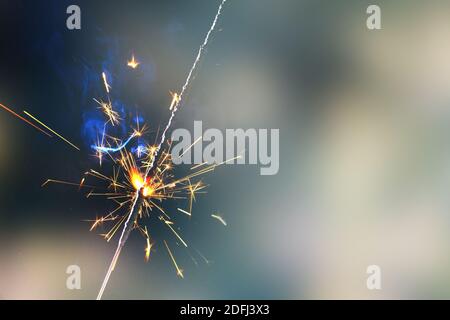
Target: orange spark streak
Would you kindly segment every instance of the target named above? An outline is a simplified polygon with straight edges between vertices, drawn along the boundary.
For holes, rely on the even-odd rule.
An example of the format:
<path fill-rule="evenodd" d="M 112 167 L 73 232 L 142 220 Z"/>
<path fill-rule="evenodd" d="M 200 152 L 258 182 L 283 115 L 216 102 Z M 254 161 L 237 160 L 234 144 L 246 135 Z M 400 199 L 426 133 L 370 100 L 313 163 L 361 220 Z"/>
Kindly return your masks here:
<path fill-rule="evenodd" d="M 52 137 L 51 135 L 28 120 L 14 112 L 14 111 L 10 109 L 4 105 L 0 103 L 0 107 L 1 107 L 13 115 L 30 125 L 36 129 L 50 137 Z"/>

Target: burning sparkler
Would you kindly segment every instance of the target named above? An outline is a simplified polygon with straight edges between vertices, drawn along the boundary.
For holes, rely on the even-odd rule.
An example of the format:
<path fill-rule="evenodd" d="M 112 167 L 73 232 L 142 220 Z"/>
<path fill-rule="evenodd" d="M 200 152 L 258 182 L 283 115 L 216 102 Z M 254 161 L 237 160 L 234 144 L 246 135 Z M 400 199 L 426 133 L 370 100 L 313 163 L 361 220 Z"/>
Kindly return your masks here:
<path fill-rule="evenodd" d="M 137 156 L 126 148 L 134 138 L 142 137 L 146 126 L 140 128 L 138 119 L 136 123 L 137 129 L 124 141 L 106 134 L 106 128 L 108 124 L 112 126 L 118 125 L 122 120 L 111 102 L 110 93 L 112 89 L 105 71 L 101 75 L 107 98 L 106 100 L 95 99 L 106 118 L 102 135 L 97 144 L 93 148 L 101 164 L 104 155 L 109 156 L 113 163 L 113 175 L 109 176 L 94 170 L 87 171 L 79 183 L 50 179 L 45 182 L 43 186 L 49 183 L 59 183 L 91 189 L 87 197 L 101 196 L 113 201 L 116 205 L 115 209 L 103 216 L 92 221 L 91 231 L 105 223 L 113 223 L 112 228 L 102 236 L 109 241 L 121 230 L 116 249 L 96 299 L 101 299 L 112 272 L 114 270 L 121 252 L 132 231 L 137 229 L 146 241 L 144 260 L 149 261 L 153 245 L 148 228 L 140 222 L 144 219 L 154 215 L 175 237 L 177 241 L 187 248 L 188 244 L 177 230 L 175 219 L 164 209 L 164 201 L 172 199 L 184 199 L 188 202 L 186 208 L 177 208 L 178 212 L 191 216 L 193 204 L 196 200 L 196 194 L 205 193 L 206 186 L 199 178 L 204 174 L 212 171 L 218 166 L 234 159 L 230 159 L 222 163 L 209 165 L 205 163 L 192 167 L 188 175 L 178 178 L 174 176 L 170 149 L 172 144 L 166 138 L 178 109 L 189 86 L 194 73 L 213 32 L 226 0 L 222 0 L 211 25 L 188 73 L 186 80 L 179 93 L 171 92 L 172 98 L 169 109 L 171 113 L 166 125 L 162 131 L 158 143 L 138 147 Z M 179 266 L 172 251 L 167 242 L 163 240 L 165 247 L 178 275 L 183 279 L 183 271 Z M 103 187 L 96 184 L 86 184 L 87 178 L 94 178 L 104 182 Z M 126 65 L 134 69 L 140 64 L 133 55 L 131 60 Z M 204 256 L 199 253 L 204 260 L 208 261 Z M 191 146 L 196 143 L 201 139 L 197 139 Z"/>
<path fill-rule="evenodd" d="M 149 261 L 153 245 L 147 226 L 142 224 L 141 219 L 150 217 L 152 212 L 162 224 L 174 235 L 178 242 L 187 248 L 188 244 L 177 230 L 175 219 L 164 209 L 164 200 L 182 199 L 187 200 L 187 208 L 177 208 L 177 211 L 191 217 L 193 204 L 196 200 L 196 194 L 205 193 L 206 185 L 198 178 L 207 173 L 213 171 L 216 167 L 240 157 L 236 157 L 217 164 L 208 165 L 206 162 L 192 167 L 189 174 L 178 178 L 174 175 L 170 150 L 171 144 L 166 137 L 186 91 L 189 87 L 193 75 L 219 19 L 223 6 L 227 0 L 222 0 L 213 21 L 199 49 L 180 92 L 170 92 L 172 98 L 169 108 L 171 114 L 160 136 L 156 134 L 156 140 L 159 136 L 159 142 L 154 144 L 140 145 L 136 148 L 136 155 L 126 148 L 133 139 L 142 137 L 147 128 L 144 124 L 141 128 L 136 118 L 136 127 L 128 138 L 124 141 L 116 137 L 109 136 L 106 132 L 107 125 L 116 126 L 123 120 L 114 108 L 110 95 L 111 88 L 106 73 L 102 71 L 101 78 L 106 92 L 107 100 L 94 99 L 103 113 L 106 119 L 101 137 L 96 145 L 92 146 L 101 165 L 104 154 L 110 157 L 113 163 L 113 175 L 109 176 L 92 169 L 86 172 L 79 183 L 53 179 L 47 179 L 42 185 L 43 187 L 51 183 L 75 186 L 79 189 L 87 188 L 91 190 L 86 197 L 101 196 L 113 201 L 116 205 L 115 209 L 101 217 L 92 220 L 91 231 L 106 223 L 114 223 L 108 232 L 102 235 L 107 241 L 111 240 L 118 231 L 122 228 L 116 249 L 97 297 L 101 299 L 112 272 L 116 265 L 122 249 L 132 231 L 137 230 L 146 240 L 144 260 Z M 0 103 L 0 107 L 49 137 L 53 134 L 69 145 L 79 151 L 78 147 L 49 126 L 27 111 L 23 113 L 36 123 L 34 123 L 4 105 Z M 166 240 L 162 240 L 179 277 L 184 278 L 183 271 L 178 264 L 173 253 Z M 131 69 L 136 69 L 139 63 L 133 54 L 131 60 L 126 63 Z M 89 177 L 103 182 L 103 185 L 85 183 Z M 226 226 L 226 222 L 218 215 L 211 216 Z M 195 249 L 202 259 L 208 264 L 209 260 Z M 185 152 L 202 139 L 200 136 Z"/>
<path fill-rule="evenodd" d="M 142 177 L 143 185 L 137 188 L 131 200 L 132 204 L 119 239 L 117 248 L 98 295 L 96 299 L 100 300 L 122 249 L 130 233 L 133 229 L 136 223 L 136 217 L 142 209 L 141 204 L 147 203 L 141 199 L 144 194 L 143 188 L 144 188 L 150 173 L 155 174 L 161 169 L 160 165 L 156 166 L 156 170 L 154 170 L 154 164 L 166 139 L 166 134 L 170 127 L 180 104 L 182 100 L 183 95 L 189 86 L 192 75 L 196 68 L 198 63 L 202 56 L 204 49 L 208 44 L 211 33 L 214 31 L 217 21 L 221 14 L 222 8 L 227 0 L 223 0 L 219 6 L 212 24 L 206 35 L 205 39 L 199 48 L 197 55 L 179 95 L 173 95 L 173 99 L 170 108 L 171 114 L 167 124 L 162 133 L 161 138 L 159 143 L 149 155 L 149 160 L 146 167 L 144 176 Z M 189 178 L 184 178 L 164 185 L 167 187 L 159 188 L 160 191 L 170 187 L 176 188 L 179 183 L 189 181 L 188 189 L 192 190 Z M 217 165 L 213 165 L 198 171 L 191 175 L 192 177 L 209 171 Z M 181 241 L 182 239 L 174 230 L 171 226 L 171 220 L 165 220 L 163 216 L 160 216 L 167 225 Z M 177 274 L 181 274 L 171 252 L 166 244 L 168 250 L 173 261 L 177 268 Z M 163 152 L 162 159 L 167 159 L 170 154 L 166 152 L 165 157 Z M 194 197 L 194 192 L 191 191 L 191 197 Z M 161 211 L 170 219 L 163 210 Z M 105 88 L 109 89 L 107 83 Z M 187 246 L 183 240 L 182 243 Z M 181 188 L 186 189 L 185 186 Z"/>

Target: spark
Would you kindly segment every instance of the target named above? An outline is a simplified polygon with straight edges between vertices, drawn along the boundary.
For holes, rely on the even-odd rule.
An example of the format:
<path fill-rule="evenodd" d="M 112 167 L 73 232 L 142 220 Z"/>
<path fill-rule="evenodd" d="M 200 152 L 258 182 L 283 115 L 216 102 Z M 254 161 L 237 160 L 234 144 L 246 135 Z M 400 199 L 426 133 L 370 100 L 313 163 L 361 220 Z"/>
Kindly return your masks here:
<path fill-rule="evenodd" d="M 83 184 L 67 182 L 65 181 L 50 179 L 48 179 L 40 186 L 43 187 L 50 183 L 66 184 L 67 185 L 77 186 L 80 188 L 95 188 L 94 186 L 86 185 L 83 182 Z"/>
<path fill-rule="evenodd" d="M 44 134 L 50 137 L 52 137 L 51 135 L 34 124 L 28 120 L 18 114 L 4 105 L 2 104 L 0 104 L 0 108 L 1 107 L 13 115 L 30 125 Z"/>
<path fill-rule="evenodd" d="M 190 168 L 192 170 L 194 170 L 198 168 L 207 164 L 209 163 L 206 161 L 202 163 L 201 163 Z"/>
<path fill-rule="evenodd" d="M 195 250 L 204 261 L 208 266 L 211 262 L 211 261 L 204 256 L 199 250 L 195 249 Z"/>
<path fill-rule="evenodd" d="M 92 231 L 97 227 L 105 222 L 110 221 L 114 221 L 119 217 L 117 216 L 113 216 L 114 211 L 115 211 L 119 210 L 117 209 L 115 210 L 109 214 L 107 216 L 98 218 L 94 220 L 92 225 L 90 229 L 90 231 Z M 119 207 L 120 209 L 120 206 Z"/>
<path fill-rule="evenodd" d="M 238 156 L 231 158 L 219 163 L 218 165 L 226 164 L 226 163 L 242 158 L 242 157 L 243 156 L 239 155 Z"/>
<path fill-rule="evenodd" d="M 191 213 L 184 210 L 180 208 L 177 208 L 177 210 L 181 212 L 187 214 L 185 215 L 191 216 Z"/>
<path fill-rule="evenodd" d="M 141 157 L 145 152 L 146 154 L 147 148 L 141 145 L 139 145 L 136 149 L 136 153 L 138 158 L 142 158 Z"/>
<path fill-rule="evenodd" d="M 188 246 L 187 244 L 180 235 L 176 232 L 172 226 L 173 222 L 171 221 L 166 220 L 165 218 L 161 216 L 160 218 L 168 227 L 181 242 L 187 249 Z"/>
<path fill-rule="evenodd" d="M 35 117 L 28 112 L 26 111 L 24 111 L 24 113 L 42 126 L 54 134 L 68 144 L 77 150 L 80 151 L 80 148 L 75 145 L 58 133 L 45 124 Z"/>
<path fill-rule="evenodd" d="M 180 101 L 180 95 L 179 97 L 178 93 L 174 92 L 175 93 L 171 92 L 170 93 L 172 97 L 172 100 L 170 105 L 169 110 L 173 110 L 173 109 Z"/>
<path fill-rule="evenodd" d="M 115 148 L 111 147 L 99 146 L 93 145 L 92 148 L 93 148 L 99 152 L 104 153 L 113 152 L 118 152 L 126 147 L 129 142 L 135 137 L 139 135 L 135 133 L 133 133 L 124 143 L 120 144 L 116 147 Z"/>
<path fill-rule="evenodd" d="M 102 77 L 106 92 L 109 94 L 111 86 L 108 83 L 107 78 L 105 72 L 102 72 Z"/>
<path fill-rule="evenodd" d="M 176 269 L 177 273 L 177 275 L 181 277 L 182 278 L 184 278 L 183 271 L 184 270 L 180 269 L 169 247 L 166 241 L 164 239 L 164 243 L 171 259 Z"/>
<path fill-rule="evenodd" d="M 109 102 L 100 101 L 96 99 L 93 100 L 98 103 L 100 106 L 100 108 L 103 112 L 108 118 L 108 123 L 109 121 L 112 125 L 113 126 L 117 125 L 120 121 L 121 119 L 118 112 L 113 109 L 112 104 L 109 100 Z"/>
<path fill-rule="evenodd" d="M 147 227 L 145 227 L 144 232 L 144 233 L 146 237 L 145 257 L 146 262 L 148 262 L 150 258 L 150 255 L 152 247 L 153 246 L 150 240 L 150 237 L 148 233 Z"/>
<path fill-rule="evenodd" d="M 215 214 L 211 214 L 211 218 L 212 217 L 216 219 L 221 222 L 224 226 L 227 226 L 227 224 L 225 220 L 219 215 Z"/>
<path fill-rule="evenodd" d="M 178 209 L 182 212 L 192 214 L 192 204 L 196 199 L 196 193 L 203 193 L 206 186 L 200 181 L 195 181 L 198 177 L 214 170 L 217 164 L 202 167 L 181 178 L 176 178 L 172 173 L 172 160 L 170 152 L 171 144 L 170 140 L 166 140 L 166 136 L 172 125 L 173 120 L 183 100 L 184 95 L 188 89 L 199 62 L 214 30 L 226 0 L 222 0 L 218 8 L 213 21 L 199 49 L 185 81 L 179 93 L 171 93 L 172 99 L 169 107 L 170 115 L 166 124 L 159 137 L 159 128 L 154 145 L 147 145 L 144 159 L 135 158 L 133 153 L 126 148 L 132 137 L 142 135 L 143 130 L 138 127 L 132 135 L 122 143 L 117 143 L 122 140 L 105 135 L 106 125 L 109 121 L 113 126 L 121 120 L 117 112 L 113 110 L 109 94 L 111 87 L 108 83 L 105 72 L 101 73 L 108 100 L 104 102 L 96 99 L 108 120 L 105 124 L 103 134 L 99 143 L 95 148 L 100 161 L 104 152 L 113 160 L 113 165 L 119 168 L 111 177 L 93 170 L 88 171 L 87 176 L 99 179 L 105 183 L 105 191 L 100 187 L 93 189 L 87 196 L 103 196 L 112 201 L 118 203 L 118 207 L 107 215 L 95 219 L 91 226 L 91 230 L 106 222 L 113 222 L 114 226 L 103 236 L 108 242 L 121 230 L 115 251 L 97 296 L 97 300 L 101 299 L 111 276 L 117 264 L 120 255 L 132 231 L 138 229 L 146 239 L 145 260 L 149 259 L 152 246 L 147 228 L 140 225 L 140 220 L 144 217 L 150 217 L 151 210 L 157 210 L 162 213 L 158 215 L 160 223 L 167 227 L 184 247 L 188 249 L 188 245 L 178 232 L 179 228 L 160 202 L 169 199 L 184 199 L 189 201 L 189 211 Z M 179 267 L 166 241 L 163 240 L 170 257 L 177 271 L 177 275 L 183 278 L 183 271 Z M 52 182 L 87 187 L 86 183 L 74 183 L 55 180 L 47 180 L 44 185 Z M 118 181 L 118 170 L 125 181 Z M 197 139 L 194 144 L 201 140 Z M 121 209 L 126 207 L 127 211 Z"/>
<path fill-rule="evenodd" d="M 139 65 L 140 64 L 135 58 L 134 54 L 133 53 L 131 60 L 127 61 L 127 66 L 131 67 L 132 69 L 136 69 Z"/>
<path fill-rule="evenodd" d="M 179 156 L 180 158 L 190 150 L 195 144 L 201 140 L 202 140 L 203 137 L 201 136 L 195 140 L 192 144 L 185 149 L 183 153 Z"/>
<path fill-rule="evenodd" d="M 80 182 L 78 190 L 79 188 L 79 190 L 83 187 L 86 177 L 83 177 Z"/>

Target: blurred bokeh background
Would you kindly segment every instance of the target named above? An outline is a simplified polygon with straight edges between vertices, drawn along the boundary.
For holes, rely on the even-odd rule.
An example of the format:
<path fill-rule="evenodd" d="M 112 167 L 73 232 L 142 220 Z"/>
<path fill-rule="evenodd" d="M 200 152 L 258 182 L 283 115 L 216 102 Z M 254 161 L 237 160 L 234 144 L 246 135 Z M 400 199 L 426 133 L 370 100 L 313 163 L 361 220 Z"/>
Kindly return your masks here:
<path fill-rule="evenodd" d="M 195 264 L 185 250 L 174 248 L 177 259 L 185 272 L 185 279 L 178 279 L 161 242 L 157 242 L 150 263 L 144 263 L 144 241 L 137 233 L 131 236 L 103 297 L 111 299 L 311 299 L 346 298 L 375 299 L 450 298 L 450 144 L 447 140 L 450 130 L 450 5 L 443 1 L 229 0 L 174 127 L 192 128 L 194 120 L 202 120 L 204 128 L 280 128 L 280 170 L 276 176 L 260 176 L 258 166 L 224 166 L 204 179 L 211 187 L 195 204 L 193 220 L 183 222 L 183 233 L 192 243 L 191 256 L 199 250 L 210 261 Z M 111 209 L 109 202 L 87 198 L 75 188 L 60 186 L 40 187 L 47 178 L 78 181 L 86 169 L 97 166 L 86 139 L 85 116 L 96 106 L 92 99 L 98 95 L 99 74 L 105 69 L 112 73 L 114 90 L 129 107 L 140 111 L 153 128 L 167 119 L 168 92 L 180 88 L 220 1 L 211 0 L 129 1 L 50 1 L 0 0 L 0 102 L 19 111 L 27 109 L 82 147 L 81 153 L 54 139 L 50 139 L 0 109 L 0 299 L 94 299 L 115 249 L 115 241 L 107 243 L 84 222 Z M 82 8 L 82 30 L 66 30 L 66 7 L 75 2 Z M 366 28 L 366 7 L 377 3 L 382 9 L 382 30 L 371 31 Z M 366 286 L 366 267 L 375 264 L 382 268 L 382 290 L 369 291 Z M 66 290 L 67 265 L 80 265 L 82 273 L 82 290 Z M 133 52 L 142 64 L 137 75 L 119 68 Z M 226 228 L 209 216 L 218 210 L 229 224 Z"/>

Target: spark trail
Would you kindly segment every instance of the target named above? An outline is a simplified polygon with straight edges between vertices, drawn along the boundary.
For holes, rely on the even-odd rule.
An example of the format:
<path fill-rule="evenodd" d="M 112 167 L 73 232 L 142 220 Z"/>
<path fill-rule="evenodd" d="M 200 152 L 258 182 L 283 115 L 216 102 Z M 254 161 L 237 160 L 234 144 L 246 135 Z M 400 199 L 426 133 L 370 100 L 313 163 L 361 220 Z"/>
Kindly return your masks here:
<path fill-rule="evenodd" d="M 51 135 L 34 124 L 20 115 L 15 112 L 6 106 L 0 103 L 0 107 L 7 111 L 16 117 L 28 124 L 36 129 L 49 137 L 53 137 Z"/>
<path fill-rule="evenodd" d="M 205 48 L 208 44 L 210 37 L 216 26 L 218 20 L 222 12 L 222 9 L 227 0 L 222 0 L 219 6 L 213 21 L 205 37 L 203 42 L 200 46 L 196 57 L 179 94 L 177 95 L 173 95 L 174 100 L 172 101 L 171 108 L 171 114 L 166 126 L 163 130 L 159 144 L 157 145 L 149 163 L 145 171 L 144 179 L 142 180 L 146 181 L 149 174 L 153 168 L 157 157 L 161 148 L 165 142 L 167 133 L 177 112 L 179 106 L 186 91 L 189 87 L 192 77 L 203 54 Z M 134 221 L 138 212 L 139 206 L 136 204 L 140 201 L 141 195 L 141 189 L 137 189 L 134 196 L 130 211 L 123 227 L 121 235 L 119 239 L 117 247 L 97 297 L 97 300 L 101 300 L 103 294 L 112 272 L 114 269 L 121 252 L 133 228 Z M 109 93 L 109 89 L 106 83 L 107 92 Z"/>
<path fill-rule="evenodd" d="M 24 112 L 25 114 L 35 121 L 48 130 L 54 134 L 62 140 L 77 150 L 80 151 L 80 148 L 75 145 L 71 142 L 58 133 L 31 114 L 29 112 L 25 111 Z"/>
<path fill-rule="evenodd" d="M 137 134 L 132 134 L 125 142 L 116 147 L 111 147 L 99 146 L 93 145 L 92 148 L 99 152 L 105 152 L 103 153 L 114 152 L 118 152 L 127 146 L 127 145 L 133 138 L 137 136 Z"/>

